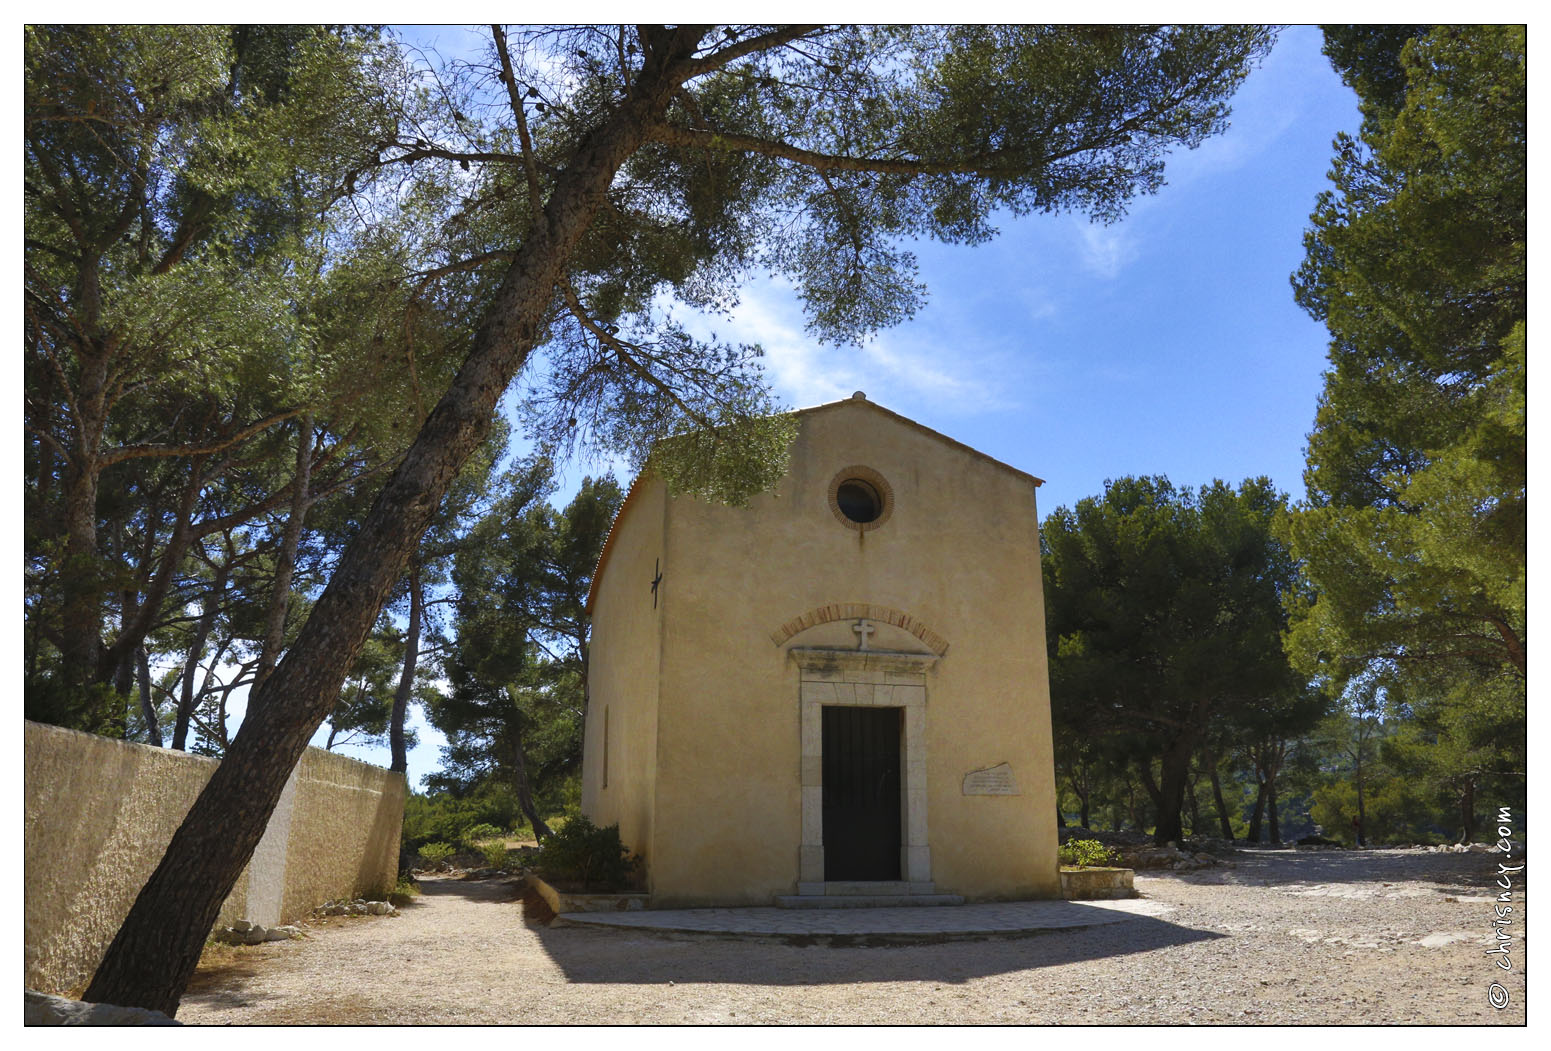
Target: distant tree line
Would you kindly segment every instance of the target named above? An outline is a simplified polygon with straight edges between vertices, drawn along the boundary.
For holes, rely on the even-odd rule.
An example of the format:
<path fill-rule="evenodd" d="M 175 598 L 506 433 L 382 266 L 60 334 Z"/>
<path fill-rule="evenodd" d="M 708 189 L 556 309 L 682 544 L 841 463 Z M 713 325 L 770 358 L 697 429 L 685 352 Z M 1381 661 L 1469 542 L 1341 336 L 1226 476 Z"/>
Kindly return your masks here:
<path fill-rule="evenodd" d="M 1362 132 L 1336 139 L 1331 189 L 1319 196 L 1294 286 L 1297 301 L 1331 330 L 1330 363 L 1308 446 L 1307 500 L 1290 509 L 1261 482 L 1178 493 L 1162 479 L 1120 479 L 1095 498 L 1051 515 L 1043 534 L 1053 706 L 1062 810 L 1084 824 L 1151 830 L 1160 841 L 1187 831 L 1274 842 L 1319 827 L 1325 836 L 1354 843 L 1475 838 L 1484 814 L 1526 800 L 1526 157 L 1525 32 L 1522 26 L 1330 26 L 1324 51 L 1362 103 Z"/>

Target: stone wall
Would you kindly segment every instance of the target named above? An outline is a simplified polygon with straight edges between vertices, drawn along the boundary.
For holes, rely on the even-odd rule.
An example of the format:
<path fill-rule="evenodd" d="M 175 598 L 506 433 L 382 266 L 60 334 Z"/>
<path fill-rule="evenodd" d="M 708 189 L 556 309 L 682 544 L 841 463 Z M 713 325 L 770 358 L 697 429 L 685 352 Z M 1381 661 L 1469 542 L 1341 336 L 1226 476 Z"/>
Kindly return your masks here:
<path fill-rule="evenodd" d="M 25 977 L 27 987 L 49 992 L 77 989 L 86 983 L 176 829 L 219 763 L 212 759 L 28 722 L 24 723 Z M 406 783 L 403 775 L 310 747 L 293 773 L 255 854 L 224 904 L 218 924 L 247 919 L 268 926 L 296 920 L 330 897 L 383 896 L 395 883 Z"/>

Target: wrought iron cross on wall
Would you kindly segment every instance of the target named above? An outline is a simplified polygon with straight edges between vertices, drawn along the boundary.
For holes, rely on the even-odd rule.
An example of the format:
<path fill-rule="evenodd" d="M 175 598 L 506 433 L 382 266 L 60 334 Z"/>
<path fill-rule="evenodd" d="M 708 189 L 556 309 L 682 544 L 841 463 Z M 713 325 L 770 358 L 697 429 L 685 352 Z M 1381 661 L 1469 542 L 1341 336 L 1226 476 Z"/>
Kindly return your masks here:
<path fill-rule="evenodd" d="M 657 609 L 659 584 L 663 580 L 660 570 L 660 558 L 655 561 L 654 570 L 654 577 L 651 582 L 651 590 L 653 598 L 653 608 Z"/>

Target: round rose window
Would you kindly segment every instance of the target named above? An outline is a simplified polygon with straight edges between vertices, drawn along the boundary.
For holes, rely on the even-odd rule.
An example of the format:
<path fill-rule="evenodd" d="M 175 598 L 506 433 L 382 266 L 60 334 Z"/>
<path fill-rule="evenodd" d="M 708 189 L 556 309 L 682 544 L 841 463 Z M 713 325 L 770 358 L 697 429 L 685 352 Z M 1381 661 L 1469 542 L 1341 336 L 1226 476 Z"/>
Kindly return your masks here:
<path fill-rule="evenodd" d="M 880 527 L 891 514 L 893 501 L 892 489 L 877 471 L 861 466 L 851 466 L 834 475 L 829 488 L 829 501 L 832 511 L 840 522 L 850 528 L 864 531 Z"/>

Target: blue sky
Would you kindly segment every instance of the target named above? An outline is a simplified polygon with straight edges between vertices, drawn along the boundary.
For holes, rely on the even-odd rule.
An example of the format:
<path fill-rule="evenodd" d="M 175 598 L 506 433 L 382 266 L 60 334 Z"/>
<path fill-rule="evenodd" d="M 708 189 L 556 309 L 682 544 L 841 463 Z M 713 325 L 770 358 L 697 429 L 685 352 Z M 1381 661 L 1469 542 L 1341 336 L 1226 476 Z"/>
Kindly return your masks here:
<path fill-rule="evenodd" d="M 1288 278 L 1302 258 L 1302 234 L 1316 194 L 1324 188 L 1334 134 L 1357 127 L 1356 95 L 1342 85 L 1321 53 L 1317 29 L 1285 30 L 1275 50 L 1235 95 L 1229 132 L 1170 159 L 1167 184 L 1157 195 L 1137 200 L 1124 221 L 1106 227 L 1077 216 L 1038 216 L 1006 220 L 995 243 L 971 248 L 924 243 L 916 247 L 932 300 L 913 322 L 883 333 L 862 350 L 817 346 L 804 336 L 800 309 L 786 290 L 766 282 L 751 286 L 733 322 L 717 324 L 720 336 L 763 344 L 776 393 L 797 407 L 866 391 L 870 399 L 1047 480 L 1040 493 L 1041 515 L 1101 491 L 1107 477 L 1162 472 L 1181 485 L 1266 475 L 1294 498 L 1302 497 L 1302 451 L 1321 383 L 1327 335 L 1293 303 Z"/>
<path fill-rule="evenodd" d="M 1358 129 L 1357 102 L 1320 53 L 1321 35 L 1314 27 L 1291 27 L 1235 96 L 1229 131 L 1169 160 L 1166 184 L 1157 195 L 1138 199 L 1122 222 L 1102 227 L 1076 215 L 1006 218 L 994 243 L 968 248 L 925 243 L 915 246 L 932 299 L 913 321 L 877 336 L 863 348 L 819 346 L 806 336 L 800 307 L 787 289 L 767 280 L 751 281 L 733 318 L 714 322 L 722 339 L 762 344 L 770 381 L 780 399 L 797 408 L 866 391 L 870 399 L 1046 480 L 1038 498 L 1042 515 L 1102 491 L 1105 480 L 1130 474 L 1164 474 L 1180 486 L 1266 475 L 1294 500 L 1302 497 L 1303 446 L 1313 420 L 1325 359 L 1327 332 L 1294 304 L 1288 278 L 1302 258 L 1302 235 L 1316 195 L 1325 187 L 1334 135 Z M 417 717 L 423 740 L 410 757 L 410 784 L 436 768 L 440 738 Z M 451 53 L 478 43 L 460 29 L 419 29 L 401 34 Z M 608 465 L 573 463 L 557 503 L 567 500 L 582 476 Z M 344 753 L 387 765 L 386 748 L 346 749 Z"/>

